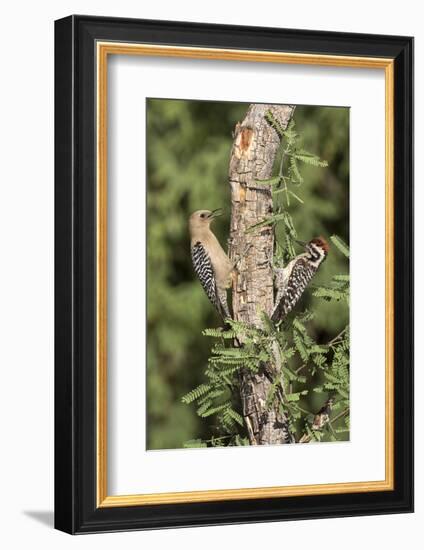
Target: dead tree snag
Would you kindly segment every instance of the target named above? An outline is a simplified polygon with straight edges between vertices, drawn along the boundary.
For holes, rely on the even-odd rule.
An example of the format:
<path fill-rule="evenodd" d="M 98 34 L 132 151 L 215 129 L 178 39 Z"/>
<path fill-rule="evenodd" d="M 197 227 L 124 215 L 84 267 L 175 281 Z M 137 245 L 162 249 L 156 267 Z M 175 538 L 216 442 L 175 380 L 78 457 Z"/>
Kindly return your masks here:
<path fill-rule="evenodd" d="M 280 136 L 267 120 L 267 114 L 271 113 L 282 129 L 286 128 L 293 114 L 294 107 L 287 105 L 251 104 L 243 121 L 236 126 L 229 168 L 229 180 L 231 188 L 231 209 L 230 254 L 233 259 L 242 258 L 237 265 L 237 272 L 234 277 L 232 294 L 234 318 L 257 327 L 261 326 L 261 311 L 271 314 L 273 303 L 273 272 L 269 260 L 273 256 L 274 242 L 274 231 L 272 227 L 264 227 L 253 232 L 245 232 L 249 228 L 273 214 L 273 200 L 270 188 L 260 188 L 255 181 L 270 178 L 280 143 Z M 240 375 L 240 392 L 243 409 L 243 414 L 251 445 L 278 444 L 290 442 L 287 419 L 281 411 L 279 396 L 275 397 L 270 405 L 267 401 L 273 383 L 267 375 L 268 370 L 266 364 L 256 375 L 245 369 Z M 279 369 L 278 361 L 271 368 Z"/>

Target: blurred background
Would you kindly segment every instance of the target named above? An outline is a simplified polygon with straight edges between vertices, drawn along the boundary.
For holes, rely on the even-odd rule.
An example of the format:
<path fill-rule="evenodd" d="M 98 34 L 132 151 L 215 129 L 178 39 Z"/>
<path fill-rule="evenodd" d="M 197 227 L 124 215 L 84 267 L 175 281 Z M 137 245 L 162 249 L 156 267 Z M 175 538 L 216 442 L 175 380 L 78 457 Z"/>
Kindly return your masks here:
<path fill-rule="evenodd" d="M 147 332 L 147 445 L 147 449 L 180 448 L 189 438 L 209 438 L 213 417 L 202 419 L 197 416 L 195 404 L 189 406 L 181 403 L 181 397 L 202 382 L 212 342 L 201 334 L 204 328 L 221 326 L 220 320 L 195 277 L 191 263 L 187 222 L 189 216 L 194 210 L 223 208 L 225 215 L 215 222 L 214 230 L 225 250 L 229 228 L 230 206 L 230 191 L 228 183 L 228 165 L 232 142 L 232 132 L 237 122 L 244 118 L 248 105 L 243 103 L 150 99 L 147 103 L 147 240 L 148 246 L 147 277 Z M 340 107 L 297 106 L 294 115 L 296 130 L 301 136 L 306 150 L 319 156 L 329 164 L 327 169 L 301 165 L 304 184 L 294 190 L 304 202 L 291 201 L 290 210 L 300 240 L 308 240 L 320 234 L 327 238 L 335 233 L 349 243 L 349 109 Z M 305 292 L 301 307 L 310 306 L 316 315 L 309 328 L 320 343 L 327 342 L 341 331 L 348 321 L 349 311 L 345 303 L 327 303 Z M 314 284 L 326 283 L 335 274 L 349 272 L 348 261 L 333 248 L 314 280 Z M 311 391 L 304 404 L 308 410 L 317 411 L 322 404 L 322 397 Z"/>

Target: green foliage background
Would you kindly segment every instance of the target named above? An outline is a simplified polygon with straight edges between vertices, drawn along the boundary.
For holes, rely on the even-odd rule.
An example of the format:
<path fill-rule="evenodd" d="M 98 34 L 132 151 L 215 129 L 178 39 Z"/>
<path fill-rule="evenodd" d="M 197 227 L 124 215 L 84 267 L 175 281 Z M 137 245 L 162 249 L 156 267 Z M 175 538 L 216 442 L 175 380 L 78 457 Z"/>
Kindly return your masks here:
<path fill-rule="evenodd" d="M 191 264 L 187 223 L 189 215 L 196 210 L 222 207 L 226 214 L 215 222 L 214 230 L 225 249 L 228 234 L 230 210 L 230 191 L 228 183 L 228 165 L 232 142 L 232 132 L 237 122 L 243 119 L 249 104 L 218 102 L 149 99 L 147 103 L 147 256 L 148 281 L 147 310 L 148 331 L 147 368 L 147 448 L 153 449 L 182 447 L 185 441 L 195 438 L 210 438 L 212 418 L 199 419 L 194 408 L 181 403 L 181 397 L 202 382 L 212 343 L 201 334 L 203 329 L 222 324 L 195 277 Z M 300 239 L 305 240 L 321 235 L 327 238 L 335 233 L 349 243 L 349 109 L 337 107 L 296 106 L 294 118 L 297 132 L 302 136 L 305 149 L 328 161 L 328 169 L 302 165 L 303 185 L 295 190 L 304 202 L 291 201 L 289 210 Z M 348 322 L 348 308 L 342 303 L 327 302 L 313 297 L 311 291 L 307 291 L 298 307 L 314 309 L 315 317 L 309 328 L 311 335 L 319 342 L 326 343 L 339 333 Z M 348 260 L 333 247 L 314 280 L 314 285 L 327 284 L 335 273 L 348 273 Z M 310 392 L 302 404 L 309 411 L 317 411 L 323 404 L 323 395 Z"/>

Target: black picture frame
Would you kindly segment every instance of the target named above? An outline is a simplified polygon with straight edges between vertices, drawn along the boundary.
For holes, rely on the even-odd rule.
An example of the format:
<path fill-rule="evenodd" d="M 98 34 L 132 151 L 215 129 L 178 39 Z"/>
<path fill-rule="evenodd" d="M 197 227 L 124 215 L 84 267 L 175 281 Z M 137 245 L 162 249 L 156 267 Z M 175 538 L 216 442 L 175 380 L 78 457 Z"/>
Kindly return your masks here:
<path fill-rule="evenodd" d="M 55 21 L 55 527 L 71 534 L 127 530 L 272 521 L 409 512 L 413 511 L 413 39 L 409 37 L 356 34 L 300 30 L 234 26 L 82 16 L 74 15 Z M 394 191 L 395 285 L 394 390 L 394 490 L 342 494 L 137 506 L 97 507 L 96 448 L 96 164 L 95 44 L 98 40 L 243 49 L 368 57 L 391 58 L 395 63 L 394 98 Z"/>

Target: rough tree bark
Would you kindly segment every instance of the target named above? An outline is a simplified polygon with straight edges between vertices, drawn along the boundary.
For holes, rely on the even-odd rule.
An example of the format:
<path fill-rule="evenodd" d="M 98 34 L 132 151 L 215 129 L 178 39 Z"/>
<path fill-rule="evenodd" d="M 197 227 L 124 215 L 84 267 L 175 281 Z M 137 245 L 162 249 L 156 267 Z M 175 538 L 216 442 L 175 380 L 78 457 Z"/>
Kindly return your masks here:
<path fill-rule="evenodd" d="M 231 200 L 232 206 L 229 251 L 233 260 L 239 259 L 233 282 L 232 304 L 235 319 L 259 327 L 261 323 L 260 312 L 264 311 L 270 316 L 273 305 L 273 272 L 269 260 L 273 256 L 274 240 L 274 230 L 270 227 L 265 227 L 246 234 L 246 229 L 273 214 L 273 203 L 271 191 L 267 188 L 261 189 L 255 181 L 272 177 L 272 171 L 280 142 L 280 137 L 267 121 L 265 117 L 269 111 L 282 128 L 286 128 L 293 114 L 294 106 L 285 105 L 251 104 L 243 121 L 236 126 L 229 168 L 229 180 L 231 188 Z M 270 404 L 266 404 L 272 384 L 266 373 L 265 365 L 256 375 L 246 370 L 240 374 L 240 392 L 244 418 L 251 445 L 279 444 L 290 442 L 287 436 L 287 420 L 280 410 L 278 397 Z M 272 365 L 273 369 L 279 369 L 279 365 Z"/>

